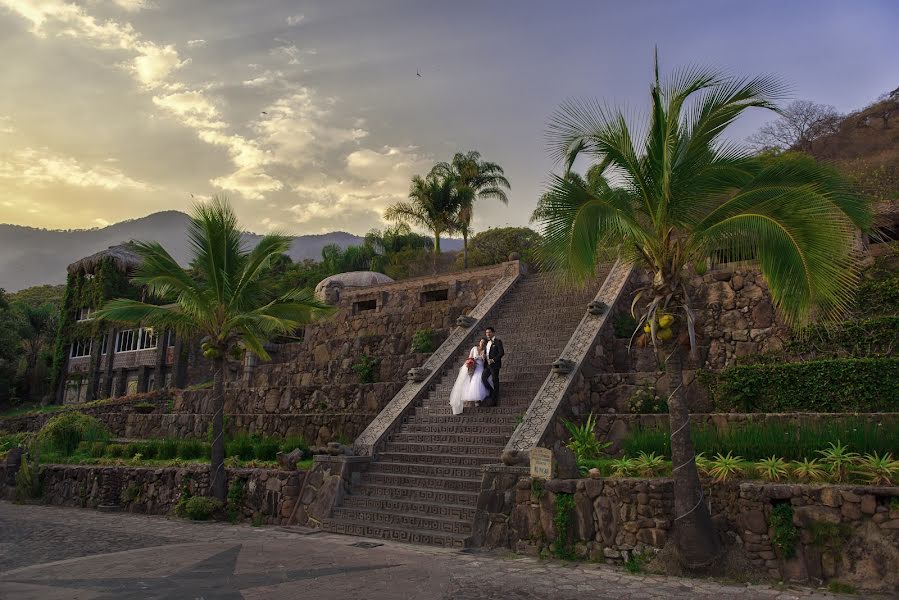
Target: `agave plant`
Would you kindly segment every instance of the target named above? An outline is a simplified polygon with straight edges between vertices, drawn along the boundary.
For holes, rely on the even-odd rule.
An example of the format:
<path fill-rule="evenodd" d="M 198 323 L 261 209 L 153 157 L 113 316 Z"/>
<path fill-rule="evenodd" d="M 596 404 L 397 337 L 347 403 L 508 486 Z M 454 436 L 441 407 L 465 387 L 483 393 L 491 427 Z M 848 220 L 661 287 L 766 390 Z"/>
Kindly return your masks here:
<path fill-rule="evenodd" d="M 867 454 L 859 460 L 859 472 L 865 476 L 867 482 L 872 485 L 894 485 L 894 482 L 899 481 L 899 461 L 894 460 L 891 453 L 886 453 L 880 456 L 876 450 L 873 454 Z"/>
<path fill-rule="evenodd" d="M 716 482 L 722 482 L 742 474 L 743 470 L 741 463 L 743 459 L 739 456 L 734 456 L 730 451 L 725 455 L 718 453 L 710 462 L 709 474 L 713 477 Z"/>
<path fill-rule="evenodd" d="M 816 459 L 803 458 L 803 459 L 794 463 L 792 470 L 794 476 L 799 479 L 805 481 L 823 481 L 826 477 L 826 471 Z"/>
<path fill-rule="evenodd" d="M 695 457 L 696 466 L 699 473 L 704 476 L 710 476 L 711 461 L 706 457 L 704 452 L 699 452 Z"/>
<path fill-rule="evenodd" d="M 640 452 L 634 461 L 634 471 L 642 477 L 652 477 L 661 472 L 665 465 L 665 457 L 657 455 L 653 452 L 648 453 L 644 452 Z"/>
<path fill-rule="evenodd" d="M 768 481 L 779 481 L 783 478 L 787 477 L 789 472 L 787 464 L 782 458 L 773 456 L 759 461 L 754 465 L 762 478 Z"/>
<path fill-rule="evenodd" d="M 567 420 L 563 420 L 564 425 L 571 436 L 566 446 L 574 453 L 579 465 L 585 461 L 598 459 L 611 444 L 611 442 L 603 441 L 602 442 L 597 439 L 595 430 L 596 426 L 596 420 L 592 412 L 587 418 L 585 422 L 579 426 Z"/>
<path fill-rule="evenodd" d="M 829 443 L 828 449 L 817 451 L 822 457 L 822 462 L 829 471 L 833 479 L 837 482 L 842 482 L 847 478 L 853 466 L 856 465 L 860 457 L 859 454 L 850 451 L 847 446 L 838 441 Z"/>
<path fill-rule="evenodd" d="M 632 474 L 635 470 L 635 460 L 627 457 L 622 457 L 622 458 L 611 461 L 609 466 L 612 477 L 626 477 Z"/>

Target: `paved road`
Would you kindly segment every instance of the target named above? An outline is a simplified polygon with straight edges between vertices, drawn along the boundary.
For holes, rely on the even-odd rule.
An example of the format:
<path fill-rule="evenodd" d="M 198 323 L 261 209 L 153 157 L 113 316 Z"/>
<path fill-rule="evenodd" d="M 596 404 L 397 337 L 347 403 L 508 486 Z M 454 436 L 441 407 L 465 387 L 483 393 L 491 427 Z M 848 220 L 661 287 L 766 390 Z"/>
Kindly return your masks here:
<path fill-rule="evenodd" d="M 551 600 L 620 600 L 837 599 L 836 595 L 808 590 L 722 584 L 708 581 L 630 575 L 612 566 L 548 561 L 484 553 L 477 554 L 388 543 L 369 548 L 356 546 L 363 539 L 320 533 L 309 534 L 272 527 L 256 528 L 215 523 L 201 524 L 166 518 L 42 506 L 21 506 L 0 502 L 0 599 L 33 600 L 141 599 L 264 600 L 308 598 L 318 600 L 336 599 L 497 600 L 509 598 Z"/>

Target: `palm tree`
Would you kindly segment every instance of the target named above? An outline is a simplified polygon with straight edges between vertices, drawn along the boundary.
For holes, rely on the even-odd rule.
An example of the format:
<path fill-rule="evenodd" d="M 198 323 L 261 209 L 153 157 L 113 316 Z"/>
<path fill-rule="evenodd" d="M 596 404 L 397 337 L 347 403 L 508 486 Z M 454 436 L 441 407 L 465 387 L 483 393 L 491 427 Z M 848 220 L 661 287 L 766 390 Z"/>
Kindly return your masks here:
<path fill-rule="evenodd" d="M 475 199 L 495 198 L 504 204 L 508 204 L 508 198 L 505 191 L 511 189 L 503 170 L 498 164 L 482 160 L 479 152 L 473 150 L 466 153 L 456 153 L 451 162 L 440 162 L 433 167 L 431 173 L 446 177 L 454 177 L 459 188 L 467 188 L 468 191 L 463 194 L 465 201 L 457 213 L 458 229 L 463 237 L 463 265 L 467 269 L 467 244 L 471 231 L 471 223 L 473 216 L 473 205 Z"/>
<path fill-rule="evenodd" d="M 23 378 L 23 397 L 30 400 L 35 391 L 42 391 L 38 378 L 38 365 L 41 355 L 52 343 L 57 328 L 59 309 L 49 302 L 36 307 L 25 302 L 18 302 L 14 306 L 20 317 L 20 329 L 19 333 L 24 351 L 26 368 Z"/>
<path fill-rule="evenodd" d="M 214 366 L 211 468 L 211 487 L 213 496 L 224 502 L 227 488 L 224 460 L 223 412 L 226 358 L 249 352 L 265 360 L 269 358 L 263 344 L 274 335 L 289 333 L 328 309 L 314 300 L 310 290 L 293 289 L 273 299 L 269 298 L 259 281 L 275 259 L 289 249 L 290 237 L 272 234 L 264 236 L 250 252 L 244 248 L 236 216 L 225 199 L 216 197 L 211 203 L 195 205 L 187 229 L 193 253 L 191 273 L 181 267 L 161 245 L 155 242 L 135 243 L 135 250 L 143 260 L 132 283 L 143 286 L 152 297 L 173 301 L 165 305 L 156 305 L 128 299 L 116 299 L 107 303 L 95 316 L 109 321 L 143 325 L 161 330 L 172 330 L 187 338 L 201 338 L 204 355 L 212 360 Z"/>
<path fill-rule="evenodd" d="M 633 306 L 644 306 L 639 317 L 650 326 L 650 337 L 662 360 L 667 355 L 667 371 L 675 388 L 668 402 L 673 466 L 675 524 L 672 537 L 681 562 L 691 568 L 710 564 L 720 549 L 700 485 L 690 434 L 690 418 L 682 387 L 683 352 L 688 347 L 695 356 L 694 317 L 686 282 L 690 266 L 713 255 L 754 256 L 768 283 L 774 304 L 788 323 L 801 325 L 813 318 L 835 317 L 848 309 L 860 266 L 851 249 L 855 228 L 868 228 L 872 219 L 867 203 L 853 194 L 835 172 L 811 160 L 773 160 L 755 156 L 720 138 L 728 125 L 750 107 L 774 110 L 784 88 L 769 76 L 743 79 L 695 67 L 675 73 L 665 85 L 659 84 L 658 61 L 651 93 L 651 115 L 635 137 L 624 113 L 593 102 L 572 101 L 562 105 L 549 123 L 548 146 L 567 174 L 578 157 L 594 160 L 589 185 L 576 178 L 554 175 L 535 215 L 544 227 L 544 260 L 549 268 L 562 269 L 582 282 L 594 275 L 596 262 L 616 258 L 648 270 L 652 283 L 635 293 Z M 657 335 L 659 318 L 676 314 L 679 334 L 667 347 Z"/>
<path fill-rule="evenodd" d="M 434 235 L 433 253 L 436 267 L 436 259 L 440 252 L 440 241 L 441 235 L 455 231 L 458 227 L 458 214 L 461 207 L 470 202 L 471 190 L 458 186 L 455 177 L 447 174 L 442 175 L 432 172 L 425 179 L 417 175 L 413 177 L 410 189 L 408 202 L 398 202 L 387 208 L 384 217 L 389 221 L 416 225 L 426 229 Z"/>

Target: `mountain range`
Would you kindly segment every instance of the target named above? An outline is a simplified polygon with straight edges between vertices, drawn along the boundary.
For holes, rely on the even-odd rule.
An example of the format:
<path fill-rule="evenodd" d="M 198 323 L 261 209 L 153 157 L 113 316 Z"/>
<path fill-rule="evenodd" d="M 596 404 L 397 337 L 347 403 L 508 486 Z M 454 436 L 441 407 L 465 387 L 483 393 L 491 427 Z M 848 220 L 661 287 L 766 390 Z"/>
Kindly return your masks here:
<path fill-rule="evenodd" d="M 74 261 L 114 245 L 133 240 L 142 241 L 156 241 L 163 245 L 179 263 L 187 265 L 190 250 L 186 234 L 188 215 L 178 211 L 165 211 L 95 229 L 67 230 L 48 230 L 16 225 L 0 224 L 0 287 L 10 292 L 37 285 L 65 283 L 66 267 Z M 363 238 L 346 232 L 333 232 L 324 234 L 295 236 L 288 254 L 294 261 L 309 259 L 320 259 L 322 250 L 326 245 L 335 244 L 344 247 L 361 244 Z M 441 240 L 444 251 L 461 249 L 461 240 Z M 261 239 L 261 235 L 248 232 L 243 237 L 251 247 Z"/>

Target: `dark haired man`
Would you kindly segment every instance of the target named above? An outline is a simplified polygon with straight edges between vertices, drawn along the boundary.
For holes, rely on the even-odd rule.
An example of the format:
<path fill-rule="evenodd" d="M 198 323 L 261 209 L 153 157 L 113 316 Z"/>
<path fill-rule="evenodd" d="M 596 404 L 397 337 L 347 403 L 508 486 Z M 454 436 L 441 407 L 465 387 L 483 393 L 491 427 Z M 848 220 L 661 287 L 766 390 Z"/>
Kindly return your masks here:
<path fill-rule="evenodd" d="M 486 406 L 494 406 L 498 403 L 500 394 L 500 371 L 502 367 L 502 359 L 504 355 L 504 348 L 501 340 L 495 336 L 495 329 L 491 326 L 486 328 L 485 334 L 487 339 L 486 352 L 487 361 L 483 372 L 482 379 L 490 394 L 483 404 Z"/>

